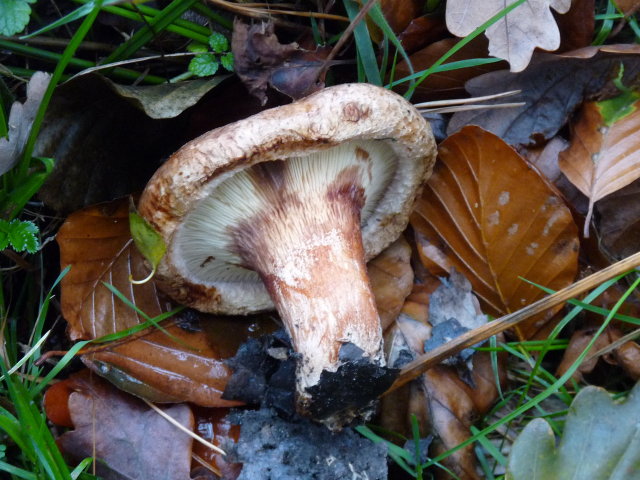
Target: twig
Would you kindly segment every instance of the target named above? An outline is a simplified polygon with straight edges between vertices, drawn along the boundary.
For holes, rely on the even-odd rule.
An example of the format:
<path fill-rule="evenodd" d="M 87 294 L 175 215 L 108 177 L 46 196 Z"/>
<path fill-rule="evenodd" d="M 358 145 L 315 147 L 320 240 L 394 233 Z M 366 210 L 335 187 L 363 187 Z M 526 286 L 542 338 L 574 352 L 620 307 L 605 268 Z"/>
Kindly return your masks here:
<path fill-rule="evenodd" d="M 543 312 L 583 293 L 617 276 L 640 266 L 640 251 L 555 293 L 541 299 L 527 306 L 516 312 L 506 315 L 487 324 L 463 334 L 421 356 L 408 364 L 402 369 L 397 379 L 385 393 L 393 391 L 419 376 L 427 370 L 449 357 L 464 349 L 472 346 L 516 325 L 521 322 L 533 316 Z"/>
<path fill-rule="evenodd" d="M 331 62 L 337 55 L 358 25 L 363 19 L 376 2 L 376 0 L 368 0 L 353 20 L 345 30 L 329 54 L 325 59 L 323 64 L 318 70 L 316 80 L 324 74 L 331 64 Z"/>
<path fill-rule="evenodd" d="M 197 441 L 209 448 L 223 455 L 227 455 L 225 451 L 191 431 L 178 422 L 173 418 L 154 404 L 145 399 L 142 399 L 147 405 L 177 428 L 179 429 Z"/>

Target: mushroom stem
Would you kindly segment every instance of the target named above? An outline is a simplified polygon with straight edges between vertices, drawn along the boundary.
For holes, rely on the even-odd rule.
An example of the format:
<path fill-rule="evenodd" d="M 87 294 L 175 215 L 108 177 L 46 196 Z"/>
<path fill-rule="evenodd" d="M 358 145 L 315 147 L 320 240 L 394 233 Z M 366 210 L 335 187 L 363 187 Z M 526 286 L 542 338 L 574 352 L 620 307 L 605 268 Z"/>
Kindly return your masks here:
<path fill-rule="evenodd" d="M 268 197 L 270 208 L 249 219 L 236 229 L 234 236 L 240 256 L 251 268 L 259 273 L 291 337 L 294 349 L 301 357 L 297 364 L 297 389 L 299 410 L 306 410 L 313 401 L 311 391 L 320 384 L 322 372 L 336 372 L 341 364 L 354 359 L 362 365 L 382 367 L 384 363 L 381 328 L 373 295 L 367 275 L 360 226 L 360 213 L 364 200 L 360 169 L 353 166 L 338 172 L 326 188 L 300 190 L 288 187 L 289 182 L 280 182 L 290 161 L 266 163 L 252 169 L 253 183 L 259 195 Z M 358 358 L 346 359 L 341 354 L 342 345 L 355 344 Z M 343 385 L 341 389 L 354 390 L 359 380 L 370 381 L 371 372 L 356 368 L 369 378 L 351 378 L 352 383 Z"/>

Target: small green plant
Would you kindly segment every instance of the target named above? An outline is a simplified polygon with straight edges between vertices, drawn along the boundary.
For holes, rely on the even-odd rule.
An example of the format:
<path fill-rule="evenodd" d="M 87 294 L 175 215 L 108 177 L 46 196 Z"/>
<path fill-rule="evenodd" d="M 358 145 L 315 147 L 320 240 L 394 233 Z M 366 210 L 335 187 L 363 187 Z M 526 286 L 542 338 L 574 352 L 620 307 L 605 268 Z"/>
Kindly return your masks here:
<path fill-rule="evenodd" d="M 35 0 L 2 0 L 0 3 L 0 35 L 10 36 L 23 31 L 29 22 L 31 13 L 31 8 L 29 4 L 35 2 Z"/>
<path fill-rule="evenodd" d="M 197 43 L 192 43 L 188 48 L 189 51 L 198 54 L 189 62 L 188 70 L 194 75 L 199 77 L 212 76 L 219 70 L 220 65 L 228 71 L 232 73 L 234 61 L 233 53 L 229 51 L 230 46 L 227 38 L 222 33 L 214 32 L 208 37 L 208 45 Z"/>
<path fill-rule="evenodd" d="M 35 253 L 39 247 L 38 228 L 33 222 L 16 219 L 9 221 L 0 218 L 0 250 L 4 249 L 10 246 L 17 252 L 22 252 Z"/>

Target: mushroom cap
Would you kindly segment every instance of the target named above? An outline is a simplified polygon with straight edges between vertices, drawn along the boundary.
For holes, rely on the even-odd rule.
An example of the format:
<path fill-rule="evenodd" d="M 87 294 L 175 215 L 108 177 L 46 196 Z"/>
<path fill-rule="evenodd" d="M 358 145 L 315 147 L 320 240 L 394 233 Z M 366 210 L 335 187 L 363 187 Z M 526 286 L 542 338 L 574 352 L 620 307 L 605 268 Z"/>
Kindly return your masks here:
<path fill-rule="evenodd" d="M 394 154 L 395 170 L 388 185 L 370 214 L 360 223 L 366 260 L 371 259 L 394 241 L 406 227 L 410 212 L 424 182 L 430 174 L 436 156 L 436 147 L 429 124 L 412 105 L 400 96 L 388 90 L 368 84 L 357 83 L 329 87 L 294 103 L 264 111 L 248 118 L 208 132 L 189 142 L 171 156 L 151 178 L 140 199 L 139 212 L 162 236 L 167 246 L 167 252 L 158 266 L 156 279 L 164 291 L 180 303 L 211 313 L 246 314 L 275 308 L 259 276 L 249 281 L 212 280 L 206 284 L 184 269 L 180 251 L 175 244 L 176 233 L 190 212 L 217 187 L 236 173 L 259 163 L 309 155 L 352 141 L 383 141 Z"/>

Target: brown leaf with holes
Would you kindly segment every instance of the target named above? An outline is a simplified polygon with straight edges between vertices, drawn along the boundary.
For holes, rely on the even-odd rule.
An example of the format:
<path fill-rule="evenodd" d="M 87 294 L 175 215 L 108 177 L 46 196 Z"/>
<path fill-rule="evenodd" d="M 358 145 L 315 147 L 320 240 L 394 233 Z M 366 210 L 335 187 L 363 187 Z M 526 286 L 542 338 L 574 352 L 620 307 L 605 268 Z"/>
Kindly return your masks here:
<path fill-rule="evenodd" d="M 188 401 L 198 405 L 212 407 L 239 405 L 239 403 L 220 399 L 231 373 L 224 360 L 233 357 L 240 345 L 250 336 L 267 333 L 273 330 L 273 323 L 264 319 L 220 318 L 189 311 L 162 324 L 165 331 L 153 328 L 90 350 L 82 356 L 83 363 L 124 390 L 152 401 L 169 402 Z"/>
<path fill-rule="evenodd" d="M 74 375 L 71 380 L 72 393 L 68 396 L 68 407 L 75 428 L 59 437 L 57 442 L 63 452 L 76 463 L 87 457 L 96 457 L 97 474 L 105 480 L 142 479 L 188 479 L 191 465 L 192 438 L 137 399 L 118 390 L 96 376 L 86 375 L 86 371 L 81 375 Z M 182 404 L 164 408 L 165 412 L 180 424 L 190 430 L 194 429 L 194 418 L 189 406 Z"/>
<path fill-rule="evenodd" d="M 85 208 L 70 215 L 59 231 L 56 238 L 60 249 L 61 268 L 72 267 L 62 280 L 61 303 L 63 315 L 69 324 L 68 333 L 72 340 L 96 338 L 132 327 L 144 321 L 137 313 L 115 297 L 113 293 L 104 286 L 103 282 L 111 284 L 148 316 L 154 317 L 170 309 L 168 302 L 163 299 L 153 281 L 140 285 L 133 285 L 128 278 L 140 279 L 146 277 L 149 271 L 145 265 L 144 259 L 133 244 L 129 231 L 128 204 L 126 199 Z"/>
<path fill-rule="evenodd" d="M 571 143 L 568 149 L 560 153 L 559 166 L 568 179 L 590 199 L 584 233 L 587 237 L 594 203 L 606 196 L 628 185 L 640 176 L 640 108 L 640 100 L 633 105 L 634 111 L 612 124 L 608 125 L 597 103 L 589 102 L 584 104 L 577 121 L 573 124 Z"/>
<path fill-rule="evenodd" d="M 470 281 L 474 292 L 480 299 L 485 313 L 500 316 L 520 309 L 545 295 L 542 290 L 526 282 L 522 278 L 558 291 L 572 282 L 577 272 L 578 239 L 577 230 L 569 210 L 558 195 L 528 163 L 498 137 L 477 127 L 470 126 L 451 136 L 440 145 L 438 162 L 411 217 L 411 223 L 416 233 L 416 241 L 421 258 L 427 268 L 449 271 L 453 266 Z M 553 311 L 519 326 L 517 330 L 522 338 L 531 338 L 552 315 Z"/>
<path fill-rule="evenodd" d="M 368 275 L 374 295 L 383 330 L 394 322 L 401 310 L 406 298 L 411 292 L 413 285 L 413 271 L 410 264 L 411 249 L 405 238 L 401 237 L 367 264 Z"/>

